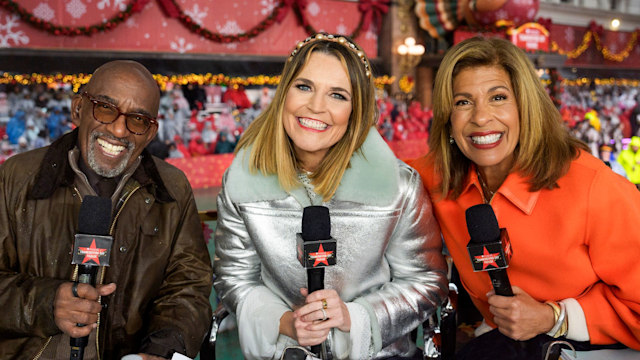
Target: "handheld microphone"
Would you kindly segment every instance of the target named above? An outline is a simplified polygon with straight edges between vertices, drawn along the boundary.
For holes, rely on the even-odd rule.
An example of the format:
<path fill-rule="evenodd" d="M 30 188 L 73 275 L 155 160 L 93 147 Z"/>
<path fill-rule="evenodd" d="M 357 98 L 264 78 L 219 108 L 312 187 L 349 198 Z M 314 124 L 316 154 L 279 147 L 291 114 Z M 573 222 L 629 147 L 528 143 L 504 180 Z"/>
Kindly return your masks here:
<path fill-rule="evenodd" d="M 475 271 L 488 271 L 495 293 L 502 296 L 513 296 L 511 285 L 506 270 L 510 259 L 512 255 L 512 249 L 508 234 L 505 228 L 499 228 L 495 214 L 491 206 L 487 204 L 478 204 L 467 209 L 465 213 L 467 226 L 470 238 L 467 248 Z"/>
<path fill-rule="evenodd" d="M 111 222 L 111 199 L 94 196 L 85 196 L 81 205 L 78 216 L 78 230 L 75 236 L 72 264 L 78 264 L 78 274 L 77 283 L 89 284 L 95 286 L 98 267 L 103 266 L 109 266 L 109 260 L 113 239 L 109 234 L 109 229 Z M 69 359 L 76 360 L 83 360 L 84 349 L 88 343 L 88 335 L 80 338 L 70 338 L 71 354 Z M 83 324 L 77 324 L 77 326 L 86 326 Z"/>
<path fill-rule="evenodd" d="M 322 206 L 311 206 L 303 208 L 302 229 L 302 233 L 297 234 L 297 251 L 298 259 L 305 269 L 307 269 L 308 283 L 308 291 L 311 293 L 317 290 L 324 289 L 324 267 L 331 266 L 336 264 L 336 251 L 337 249 L 336 240 L 331 237 L 331 229 L 329 213 L 329 208 Z M 311 347 L 311 351 L 317 354 L 321 353 L 326 354 L 326 350 L 323 351 L 324 344 Z"/>

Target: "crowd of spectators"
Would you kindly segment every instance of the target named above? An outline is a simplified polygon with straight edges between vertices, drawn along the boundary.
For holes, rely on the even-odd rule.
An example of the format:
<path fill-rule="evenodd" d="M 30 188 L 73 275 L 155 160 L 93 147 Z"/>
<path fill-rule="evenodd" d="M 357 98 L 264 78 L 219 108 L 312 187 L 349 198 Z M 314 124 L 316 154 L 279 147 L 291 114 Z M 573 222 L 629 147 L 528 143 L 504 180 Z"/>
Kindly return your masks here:
<path fill-rule="evenodd" d="M 183 86 L 169 85 L 162 95 L 158 117 L 159 129 L 157 137 L 148 147 L 153 153 L 163 158 L 181 158 L 233 152 L 237 141 L 244 130 L 271 101 L 274 89 L 267 87 L 245 89 L 241 86 L 202 86 L 191 84 Z M 626 148 L 632 136 L 640 136 L 640 88 L 631 85 L 601 84 L 591 82 L 584 85 L 564 86 L 559 96 L 560 102 L 559 109 L 567 126 L 574 135 L 589 144 L 595 156 L 601 156 L 601 146 L 610 148 L 604 161 L 615 162 L 621 151 Z M 27 85 L 0 85 L 0 163 L 7 157 L 17 153 L 46 145 L 74 127 L 70 121 L 71 86 L 64 84 L 54 87 L 48 87 L 43 84 Z M 415 101 L 408 103 L 397 100 L 381 90 L 378 94 L 379 119 L 377 125 L 379 133 L 388 141 L 402 141 L 427 138 L 432 112 Z"/>
<path fill-rule="evenodd" d="M 149 146 L 150 151 L 161 158 L 181 158 L 233 152 L 237 141 L 244 130 L 270 103 L 274 89 L 269 87 L 246 89 L 241 86 L 200 86 L 192 84 L 184 86 L 173 86 L 169 84 L 161 97 L 158 119 L 159 127 L 157 137 Z M 70 106 L 73 93 L 70 86 L 64 84 L 54 87 L 47 87 L 43 84 L 29 85 L 0 85 L 0 162 L 14 154 L 46 145 L 73 128 L 70 118 Z M 412 102 L 409 106 L 380 92 L 378 102 L 380 110 L 378 129 L 387 141 L 398 141 L 412 139 L 426 139 L 431 112 L 425 109 L 417 102 Z"/>

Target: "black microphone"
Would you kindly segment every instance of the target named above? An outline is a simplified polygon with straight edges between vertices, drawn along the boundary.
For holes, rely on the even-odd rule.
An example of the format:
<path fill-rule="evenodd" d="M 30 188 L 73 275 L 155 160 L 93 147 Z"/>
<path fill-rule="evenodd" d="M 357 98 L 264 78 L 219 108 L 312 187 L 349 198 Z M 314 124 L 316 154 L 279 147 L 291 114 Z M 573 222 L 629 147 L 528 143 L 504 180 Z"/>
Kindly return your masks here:
<path fill-rule="evenodd" d="M 307 270 L 308 282 L 308 291 L 311 293 L 317 290 L 324 289 L 324 267 L 331 266 L 336 264 L 336 252 L 337 248 L 335 239 L 331 238 L 331 229 L 329 213 L 329 208 L 322 206 L 310 206 L 303 209 L 302 228 L 302 233 L 297 235 L 297 251 L 298 259 Z M 316 354 L 325 353 L 322 349 L 322 345 L 311 346 L 311 351 Z"/>
<path fill-rule="evenodd" d="M 77 283 L 89 284 L 95 286 L 98 267 L 103 266 L 108 266 L 113 239 L 109 234 L 109 230 L 111 223 L 111 208 L 112 204 L 110 199 L 96 196 L 85 196 L 81 205 L 78 216 L 78 230 L 75 236 L 72 264 L 78 264 L 78 272 Z M 79 360 L 83 359 L 84 353 L 84 349 L 88 343 L 88 335 L 80 338 L 70 338 L 71 351 L 70 358 Z M 83 324 L 77 324 L 77 326 L 86 326 Z"/>
<path fill-rule="evenodd" d="M 467 248 L 475 271 L 488 271 L 495 293 L 502 296 L 513 296 L 511 285 L 506 270 L 510 259 L 512 255 L 512 249 L 508 234 L 505 228 L 499 228 L 495 214 L 491 206 L 487 204 L 479 204 L 471 207 L 466 210 L 466 221 L 470 239 Z"/>

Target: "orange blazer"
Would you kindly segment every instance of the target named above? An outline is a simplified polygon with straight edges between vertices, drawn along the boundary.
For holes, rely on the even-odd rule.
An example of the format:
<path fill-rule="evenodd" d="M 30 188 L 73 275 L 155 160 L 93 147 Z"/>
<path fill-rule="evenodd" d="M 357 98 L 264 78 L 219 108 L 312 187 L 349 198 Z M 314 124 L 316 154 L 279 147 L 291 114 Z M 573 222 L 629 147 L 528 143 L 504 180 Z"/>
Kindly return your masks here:
<path fill-rule="evenodd" d="M 518 286 L 540 302 L 574 298 L 579 302 L 585 314 L 590 340 L 592 344 L 608 344 L 619 342 L 640 351 L 640 192 L 627 180 L 611 171 L 603 162 L 583 151 L 578 158 L 572 162 L 568 173 L 558 181 L 558 188 L 530 192 L 525 178 L 512 172 L 498 190 L 491 202 L 500 227 L 507 229 L 512 244 L 513 254 L 507 271 L 512 285 Z M 470 169 L 462 195 L 456 200 L 442 199 L 436 189 L 440 180 L 435 174 L 432 162 L 426 156 L 409 162 L 420 173 L 432 200 L 446 245 L 460 273 L 463 284 L 488 324 L 494 327 L 486 295 L 492 288 L 488 273 L 474 272 L 466 247 L 469 240 L 465 217 L 466 209 L 483 201 L 475 169 Z"/>

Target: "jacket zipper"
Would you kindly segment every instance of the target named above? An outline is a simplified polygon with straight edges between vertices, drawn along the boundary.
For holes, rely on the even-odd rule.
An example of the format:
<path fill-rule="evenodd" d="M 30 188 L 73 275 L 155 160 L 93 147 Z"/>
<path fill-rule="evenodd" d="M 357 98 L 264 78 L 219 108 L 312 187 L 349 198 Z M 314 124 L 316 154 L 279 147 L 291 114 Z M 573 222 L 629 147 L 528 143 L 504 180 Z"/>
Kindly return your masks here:
<path fill-rule="evenodd" d="M 115 215 L 110 228 L 109 233 L 112 237 L 115 228 L 115 224 L 124 207 L 133 194 L 142 186 L 136 183 L 138 185 L 132 189 L 126 196 L 124 202 L 118 207 L 116 215 Z M 101 359 L 99 347 L 99 338 L 100 320 L 100 316 L 98 316 L 96 331 L 96 351 L 97 359 L 99 360 Z M 105 269 L 104 266 L 100 273 L 100 277 L 99 284 L 103 285 Z M 101 297 L 99 297 L 99 301 L 101 304 Z M 121 191 L 126 191 L 126 185 L 125 188 Z"/>
<path fill-rule="evenodd" d="M 138 184 L 130 191 L 122 204 L 118 208 L 118 210 L 111 224 L 109 232 L 110 235 L 113 236 L 113 232 L 115 228 L 115 224 L 124 207 L 133 194 L 142 186 Z M 100 360 L 99 341 L 100 315 L 98 318 L 96 332 L 96 353 L 98 360 Z M 50 342 L 53 336 L 50 336 L 42 347 L 32 360 L 38 360 Z M 78 265 L 76 265 L 73 272 L 72 279 L 74 282 L 77 278 L 78 274 Z M 104 280 L 104 267 L 100 272 L 100 278 L 98 284 L 101 285 Z M 75 185 L 74 189 L 79 198 L 82 204 L 82 197 L 79 191 Z M 101 297 L 97 300 L 101 303 Z"/>

